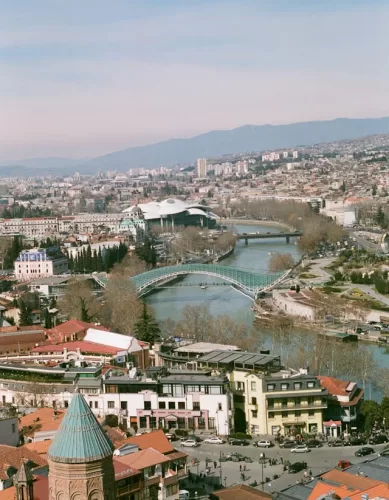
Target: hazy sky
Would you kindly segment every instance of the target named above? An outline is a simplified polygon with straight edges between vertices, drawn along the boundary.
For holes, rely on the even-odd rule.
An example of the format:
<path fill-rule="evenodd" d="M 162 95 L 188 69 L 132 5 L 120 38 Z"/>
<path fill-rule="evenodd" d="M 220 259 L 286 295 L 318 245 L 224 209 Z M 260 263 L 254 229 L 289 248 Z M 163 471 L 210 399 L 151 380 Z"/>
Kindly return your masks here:
<path fill-rule="evenodd" d="M 231 128 L 246 124 L 282 123 L 341 117 L 376 117 L 389 115 L 389 0 L 65 0 L 0 0 L 0 161 L 40 156 L 84 157 L 173 137 L 185 137 L 218 128 Z"/>

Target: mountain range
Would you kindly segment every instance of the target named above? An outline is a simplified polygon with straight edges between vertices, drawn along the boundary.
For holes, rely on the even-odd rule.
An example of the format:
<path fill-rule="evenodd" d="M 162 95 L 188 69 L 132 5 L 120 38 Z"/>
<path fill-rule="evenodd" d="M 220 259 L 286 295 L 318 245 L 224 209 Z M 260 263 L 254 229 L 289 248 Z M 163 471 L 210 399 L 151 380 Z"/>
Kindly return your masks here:
<path fill-rule="evenodd" d="M 33 159 L 9 162 L 5 165 L 0 167 L 0 176 L 9 175 L 34 175 L 30 172 L 35 171 L 35 175 L 42 175 L 46 172 L 58 175 L 71 173 L 77 171 L 81 173 L 93 173 L 110 170 L 126 171 L 131 168 L 155 168 L 161 166 L 187 165 L 193 163 L 198 157 L 218 157 L 229 154 L 268 150 L 273 149 L 288 149 L 298 146 L 355 139 L 363 136 L 389 133 L 389 117 L 368 119 L 355 119 L 339 118 L 334 120 L 305 122 L 282 125 L 248 125 L 230 130 L 221 130 L 213 131 L 185 139 L 173 139 L 145 146 L 133 147 L 103 155 L 89 160 L 74 160 L 66 158 L 49 158 Z M 29 173 L 23 174 L 23 170 Z"/>

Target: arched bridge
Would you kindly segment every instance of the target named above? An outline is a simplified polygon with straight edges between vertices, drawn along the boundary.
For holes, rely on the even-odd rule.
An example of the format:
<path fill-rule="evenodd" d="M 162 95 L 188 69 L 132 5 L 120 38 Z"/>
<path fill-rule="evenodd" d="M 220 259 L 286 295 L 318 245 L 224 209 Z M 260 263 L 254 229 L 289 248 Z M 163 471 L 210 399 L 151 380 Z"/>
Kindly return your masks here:
<path fill-rule="evenodd" d="M 219 278 L 230 283 L 242 291 L 249 293 L 255 297 L 262 291 L 268 290 L 272 288 L 282 281 L 289 273 L 289 271 L 281 273 L 270 274 L 262 273 L 257 273 L 229 266 L 225 266 L 212 264 L 186 264 L 181 265 L 162 267 L 158 268 L 136 275 L 131 278 L 135 285 L 139 295 L 143 295 L 146 291 L 167 279 L 182 275 L 197 274 L 205 275 Z M 107 280 L 95 275 L 94 276 L 95 280 L 104 288 L 107 284 Z"/>

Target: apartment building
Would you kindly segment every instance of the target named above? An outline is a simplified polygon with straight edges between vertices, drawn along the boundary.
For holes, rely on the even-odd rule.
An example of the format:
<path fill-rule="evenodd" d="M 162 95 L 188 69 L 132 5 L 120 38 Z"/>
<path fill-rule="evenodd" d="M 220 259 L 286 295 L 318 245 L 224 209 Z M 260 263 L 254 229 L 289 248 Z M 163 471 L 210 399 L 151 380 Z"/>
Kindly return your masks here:
<path fill-rule="evenodd" d="M 197 159 L 197 175 L 199 178 L 203 178 L 207 177 L 207 159 L 205 158 L 201 158 Z"/>
<path fill-rule="evenodd" d="M 60 251 L 59 247 L 51 247 L 45 249 L 37 248 L 21 251 L 14 263 L 15 277 L 21 281 L 44 277 L 53 276 L 67 272 L 68 268 L 68 258 Z"/>

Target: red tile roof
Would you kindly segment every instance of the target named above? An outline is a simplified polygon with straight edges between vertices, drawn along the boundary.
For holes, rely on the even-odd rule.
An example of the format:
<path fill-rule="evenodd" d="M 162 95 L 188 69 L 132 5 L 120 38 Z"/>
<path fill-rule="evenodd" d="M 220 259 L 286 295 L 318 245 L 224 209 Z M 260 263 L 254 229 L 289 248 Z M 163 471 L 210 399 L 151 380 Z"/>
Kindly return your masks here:
<path fill-rule="evenodd" d="M 142 450 L 149 448 L 153 448 L 159 452 L 165 454 L 173 452 L 174 448 L 171 443 L 166 436 L 163 430 L 158 430 L 147 433 L 137 436 L 132 437 L 127 439 L 127 442 L 130 443 L 135 444 Z"/>
<path fill-rule="evenodd" d="M 22 416 L 19 420 L 19 429 L 24 428 L 24 434 L 28 436 L 34 435 L 35 432 L 48 431 L 54 431 L 58 429 L 66 412 L 58 410 L 56 411 L 57 415 L 54 415 L 54 410 L 51 408 L 40 408 L 35 411 L 26 415 Z"/>
<path fill-rule="evenodd" d="M 75 351 L 79 348 L 82 353 L 88 352 L 87 353 L 114 355 L 123 350 L 118 348 L 113 347 L 88 341 L 70 341 L 65 343 L 55 344 L 47 344 L 35 347 L 31 349 L 31 352 L 39 353 L 52 352 L 57 352 L 62 353 L 65 348 L 69 351 Z"/>
<path fill-rule="evenodd" d="M 322 480 L 325 480 L 354 489 L 362 490 L 376 486 L 382 484 L 379 481 L 369 478 L 362 476 L 360 476 L 336 469 L 332 469 L 332 470 L 326 473 L 321 476 Z"/>
<path fill-rule="evenodd" d="M 115 479 L 116 481 L 135 475 L 140 474 L 140 471 L 123 463 L 115 458 L 113 458 L 114 471 L 115 475 Z"/>
<path fill-rule="evenodd" d="M 24 446 L 16 448 L 11 446 L 4 445 L 0 445 L 0 479 L 9 479 L 6 473 L 7 469 L 11 466 L 18 470 L 22 461 L 23 460 L 27 461 L 31 461 L 36 466 L 46 466 L 48 461 L 44 458 L 35 451 L 30 450 L 24 447 Z"/>
<path fill-rule="evenodd" d="M 141 470 L 159 464 L 165 463 L 170 461 L 170 459 L 156 450 L 152 448 L 149 448 L 125 455 L 116 457 L 116 460 L 135 469 Z"/>
<path fill-rule="evenodd" d="M 317 376 L 317 378 L 320 382 L 323 388 L 327 389 L 330 395 L 348 396 L 350 394 L 346 390 L 347 386 L 351 383 L 349 381 L 345 381 L 328 376 Z"/>
<path fill-rule="evenodd" d="M 77 333 L 82 332 L 90 328 L 106 331 L 110 331 L 105 327 L 100 325 L 98 326 L 94 324 L 89 323 L 74 319 L 65 322 L 50 329 L 46 330 L 46 333 L 50 340 L 50 341 L 54 343 L 63 341 L 62 337 L 65 335 L 71 335 Z"/>
<path fill-rule="evenodd" d="M 268 500 L 273 498 L 271 494 L 264 492 L 244 484 L 240 484 L 212 493 L 212 497 L 222 500 Z"/>

